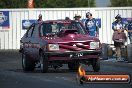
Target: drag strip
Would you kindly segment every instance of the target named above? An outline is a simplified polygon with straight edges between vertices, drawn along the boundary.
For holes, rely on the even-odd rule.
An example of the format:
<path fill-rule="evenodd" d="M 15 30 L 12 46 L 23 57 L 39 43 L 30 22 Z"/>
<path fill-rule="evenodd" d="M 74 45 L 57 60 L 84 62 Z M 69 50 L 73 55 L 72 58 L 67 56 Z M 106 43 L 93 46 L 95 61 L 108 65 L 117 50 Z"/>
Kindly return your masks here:
<path fill-rule="evenodd" d="M 35 71 L 31 72 L 23 72 L 22 68 L 21 67 L 21 61 L 20 56 L 21 56 L 17 51 L 15 52 L 4 52 L 0 53 L 0 88 L 106 88 L 104 87 L 111 88 L 131 88 L 132 84 L 132 83 L 128 84 L 110 84 L 112 83 L 106 84 L 87 84 L 81 85 L 77 83 L 76 78 L 77 72 L 72 72 L 68 70 L 67 65 L 65 65 L 61 68 L 54 70 L 56 69 L 48 69 L 50 70 L 46 73 L 41 73 L 40 69 L 37 68 Z M 132 75 L 132 71 L 130 67 L 124 66 L 117 66 L 113 65 L 116 63 L 110 64 L 104 62 L 106 61 L 101 61 L 101 68 L 100 72 L 93 72 L 93 71 L 90 66 L 81 65 L 86 69 L 86 73 L 89 74 L 128 74 Z"/>

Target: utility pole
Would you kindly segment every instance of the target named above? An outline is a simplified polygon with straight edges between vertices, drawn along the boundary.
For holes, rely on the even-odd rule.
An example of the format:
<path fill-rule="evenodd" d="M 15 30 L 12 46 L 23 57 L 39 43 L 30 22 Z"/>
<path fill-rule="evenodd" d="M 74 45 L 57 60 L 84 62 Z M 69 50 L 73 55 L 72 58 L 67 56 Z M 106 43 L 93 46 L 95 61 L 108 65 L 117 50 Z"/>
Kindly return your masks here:
<path fill-rule="evenodd" d="M 88 0 L 88 7 L 90 7 L 90 0 Z"/>

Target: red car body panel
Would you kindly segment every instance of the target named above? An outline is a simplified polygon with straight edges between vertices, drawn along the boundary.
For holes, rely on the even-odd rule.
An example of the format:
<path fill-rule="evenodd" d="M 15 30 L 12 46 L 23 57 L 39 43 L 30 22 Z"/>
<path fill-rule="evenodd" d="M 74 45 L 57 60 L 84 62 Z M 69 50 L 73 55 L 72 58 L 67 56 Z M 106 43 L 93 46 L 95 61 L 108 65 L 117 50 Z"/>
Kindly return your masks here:
<path fill-rule="evenodd" d="M 25 40 L 29 40 L 24 36 L 21 40 L 21 44 L 22 43 L 20 51 L 23 50 L 30 56 L 34 58 L 34 60 L 38 60 L 37 58 L 39 54 L 40 49 L 44 51 L 48 56 L 49 57 L 49 61 L 60 60 L 58 61 L 65 60 L 63 61 L 77 60 L 87 60 L 93 58 L 99 58 L 99 56 L 101 52 L 101 45 L 99 39 L 95 37 L 90 37 L 87 33 L 83 34 L 78 34 L 74 29 L 69 31 L 70 30 L 64 29 L 59 36 L 49 35 L 44 36 L 40 36 L 40 34 L 36 35 L 39 36 L 35 38 L 30 40 L 30 37 L 29 39 L 31 43 L 29 43 Z M 56 21 L 50 20 L 52 21 L 45 21 L 42 23 L 58 23 L 69 24 L 75 21 L 58 20 L 54 20 Z M 49 50 L 48 48 L 48 44 L 58 44 L 59 46 L 59 50 Z M 99 47 L 95 49 L 90 49 L 90 42 L 99 42 Z M 36 24 L 39 26 L 36 30 L 40 31 L 40 26 L 43 24 Z M 79 23 L 82 27 L 83 27 L 81 23 Z M 86 30 L 82 28 L 85 32 Z M 31 42 L 33 39 L 33 43 Z M 26 49 L 29 48 L 31 49 Z"/>

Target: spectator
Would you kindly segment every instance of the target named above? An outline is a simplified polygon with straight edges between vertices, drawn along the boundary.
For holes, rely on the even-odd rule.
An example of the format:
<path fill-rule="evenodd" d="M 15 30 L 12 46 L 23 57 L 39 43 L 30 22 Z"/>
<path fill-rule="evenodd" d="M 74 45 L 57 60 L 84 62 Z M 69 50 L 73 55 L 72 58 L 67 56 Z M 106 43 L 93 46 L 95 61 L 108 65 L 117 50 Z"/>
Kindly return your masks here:
<path fill-rule="evenodd" d="M 42 14 L 39 14 L 38 18 L 37 22 L 38 20 L 38 23 L 41 23 L 43 21 L 42 18 Z"/>
<path fill-rule="evenodd" d="M 118 14 L 115 18 L 117 20 L 112 23 L 112 28 L 114 32 L 113 34 L 113 38 L 112 38 L 114 42 L 114 47 L 115 45 L 116 51 L 117 61 L 123 61 L 123 59 L 121 57 L 121 47 L 124 46 L 124 42 L 125 43 L 127 38 L 125 32 L 124 34 L 125 26 L 126 26 L 125 22 L 122 21 L 121 15 Z"/>
<path fill-rule="evenodd" d="M 96 19 L 91 16 L 93 15 L 89 12 L 86 13 L 86 18 L 87 18 L 85 22 L 85 26 L 90 36 L 98 36 L 98 29 L 99 29 Z"/>
<path fill-rule="evenodd" d="M 75 14 L 74 19 L 76 20 L 74 21 L 80 22 L 80 20 L 81 16 L 79 14 Z"/>
<path fill-rule="evenodd" d="M 132 45 L 132 21 L 130 21 L 127 26 L 127 30 L 130 42 Z"/>
<path fill-rule="evenodd" d="M 65 20 L 72 20 L 68 17 L 65 17 Z"/>

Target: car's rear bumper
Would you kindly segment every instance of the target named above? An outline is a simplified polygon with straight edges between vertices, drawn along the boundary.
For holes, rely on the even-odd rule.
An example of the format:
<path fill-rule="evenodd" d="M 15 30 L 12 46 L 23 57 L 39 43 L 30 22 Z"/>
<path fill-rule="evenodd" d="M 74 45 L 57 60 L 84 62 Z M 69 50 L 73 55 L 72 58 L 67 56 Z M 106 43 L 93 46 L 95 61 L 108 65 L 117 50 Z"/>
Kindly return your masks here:
<path fill-rule="evenodd" d="M 101 53 L 101 50 L 86 50 L 84 51 L 74 51 L 60 52 L 45 52 L 45 53 L 49 58 L 49 60 L 73 60 L 77 59 L 78 60 L 83 60 L 81 59 L 85 60 L 93 58 L 99 58 Z"/>

